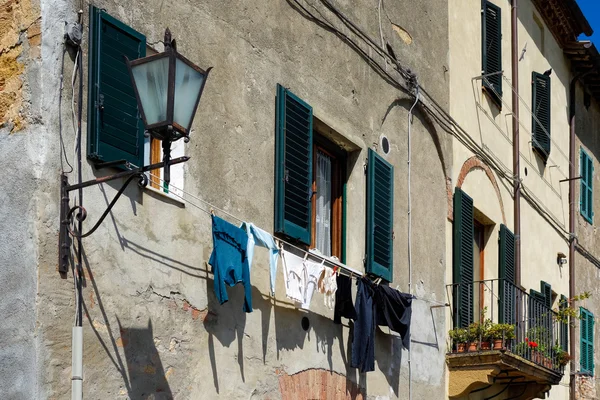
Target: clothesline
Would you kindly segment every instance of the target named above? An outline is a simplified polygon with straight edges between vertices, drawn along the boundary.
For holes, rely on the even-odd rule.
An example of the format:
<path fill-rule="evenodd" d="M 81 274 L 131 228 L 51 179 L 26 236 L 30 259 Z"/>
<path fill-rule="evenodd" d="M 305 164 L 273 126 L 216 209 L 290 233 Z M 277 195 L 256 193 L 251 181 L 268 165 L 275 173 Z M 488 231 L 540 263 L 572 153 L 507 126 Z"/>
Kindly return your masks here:
<path fill-rule="evenodd" d="M 184 190 L 169 183 L 169 187 L 177 190 L 207 205 L 211 210 L 207 210 L 188 200 L 178 194 L 170 191 L 169 194 L 177 197 L 187 204 L 197 208 L 208 215 L 212 215 L 214 210 L 216 210 L 228 216 L 241 223 L 246 222 L 242 219 L 224 210 L 219 208 L 211 203 L 196 196 Z M 276 238 L 281 242 L 301 252 L 308 253 L 309 257 L 314 257 L 331 265 L 336 266 L 348 276 L 352 278 L 361 278 L 364 274 L 342 263 L 318 254 L 310 252 L 282 239 Z M 449 303 L 422 298 L 413 295 L 414 299 L 440 306 L 449 306 Z M 165 181 L 159 176 L 148 172 L 149 175 L 163 182 Z"/>
<path fill-rule="evenodd" d="M 340 268 L 340 272 L 344 271 L 347 276 L 359 278 L 365 274 L 348 266 L 347 265 L 322 255 L 310 252 L 278 237 L 276 239 L 290 247 L 302 252 L 308 254 L 309 258 L 312 257 L 316 258 L 335 267 Z M 207 205 L 211 210 L 207 210 L 188 200 L 178 194 L 170 191 L 169 194 L 177 197 L 184 202 L 193 206 L 210 215 L 212 215 L 215 210 L 224 214 L 241 223 L 248 222 L 224 210 L 219 208 L 205 200 L 204 200 L 169 183 L 169 187 L 174 189 Z M 162 178 L 149 172 L 146 173 L 152 177 L 164 182 Z"/>

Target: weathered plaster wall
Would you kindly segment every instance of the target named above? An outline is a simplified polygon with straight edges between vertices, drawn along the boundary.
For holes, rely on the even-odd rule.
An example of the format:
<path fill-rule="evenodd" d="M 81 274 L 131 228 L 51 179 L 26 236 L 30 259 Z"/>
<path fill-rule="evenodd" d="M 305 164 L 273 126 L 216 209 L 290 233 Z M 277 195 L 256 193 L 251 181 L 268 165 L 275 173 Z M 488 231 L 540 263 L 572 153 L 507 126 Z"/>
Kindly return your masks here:
<path fill-rule="evenodd" d="M 38 342 L 36 327 L 37 260 L 40 253 L 39 226 L 44 220 L 40 212 L 40 203 L 43 157 L 45 149 L 41 149 L 43 128 L 39 118 L 41 111 L 39 98 L 42 92 L 40 86 L 40 10 L 38 2 L 28 0 L 14 1 L 0 2 L 0 159 L 3 165 L 3 189 L 0 195 L 0 290 L 2 297 L 0 304 L 1 325 L 0 332 L 0 392 L 4 398 L 17 399 L 30 399 L 38 397 L 38 370 L 40 363 L 37 352 Z"/>
<path fill-rule="evenodd" d="M 596 227 L 597 215 L 593 219 L 592 225 L 580 213 L 580 182 L 576 180 L 575 189 L 575 226 L 578 246 L 581 250 L 575 252 L 575 294 L 589 292 L 591 297 L 580 303 L 575 304 L 576 307 L 583 306 L 596 316 L 600 316 L 600 290 L 597 283 L 600 278 L 600 235 Z M 593 183 L 593 211 L 600 210 L 600 181 L 597 173 L 600 157 L 600 141 L 598 137 L 600 126 L 600 107 L 597 100 L 592 99 L 589 107 L 584 106 L 584 94 L 582 85 L 577 85 L 576 96 L 576 117 L 575 121 L 576 137 L 576 142 L 575 146 L 576 154 L 575 166 L 576 176 L 580 175 L 580 149 L 583 148 L 592 157 L 594 166 Z M 600 391 L 600 383 L 597 379 L 580 377 L 578 381 L 580 388 L 581 399 L 591 398 L 590 386 L 595 387 L 594 392 Z M 577 371 L 579 371 L 580 349 L 580 322 L 576 320 L 576 359 Z M 595 329 L 595 346 L 599 343 L 598 329 Z M 599 365 L 600 359 L 596 351 L 595 358 L 595 365 Z"/>
<path fill-rule="evenodd" d="M 210 219 L 203 211 L 131 186 L 98 231 L 84 242 L 84 397 L 89 398 L 228 398 L 288 398 L 290 383 L 296 380 L 307 388 L 296 399 L 313 392 L 315 385 L 349 394 L 360 392 L 368 398 L 408 398 L 407 352 L 401 350 L 400 340 L 378 329 L 376 340 L 376 371 L 365 375 L 349 367 L 349 339 L 353 327 L 333 325 L 332 312 L 324 307 L 320 295 L 315 295 L 310 313 L 298 311 L 286 300 L 281 270 L 278 274 L 275 298 L 269 297 L 267 255 L 258 249 L 252 271 L 254 313 L 242 313 L 242 287 L 229 289 L 230 301 L 221 307 L 214 297 L 212 276 L 207 261 L 212 247 Z M 203 67 L 214 66 L 203 96 L 186 154 L 193 158 L 185 166 L 185 191 L 271 231 L 273 224 L 274 105 L 276 83 L 283 84 L 314 107 L 315 116 L 359 148 L 349 159 L 347 264 L 361 270 L 364 253 L 365 183 L 363 164 L 368 150 L 384 133 L 390 140 L 392 150 L 387 158 L 395 167 L 395 266 L 393 286 L 408 291 L 406 208 L 407 113 L 412 99 L 390 86 L 342 39 L 304 16 L 292 1 L 172 3 L 146 1 L 125 6 L 116 1 L 101 1 L 93 3 L 146 35 L 149 43 L 162 39 L 163 29 L 168 25 L 178 40 L 178 50 Z M 446 178 L 451 170 L 451 143 L 418 112 L 414 118 L 412 143 L 413 249 L 413 289 L 420 298 L 445 301 L 445 233 L 447 210 Z M 67 398 L 70 390 L 70 339 L 74 308 L 72 279 L 61 280 L 55 270 L 58 197 L 58 151 L 47 160 L 48 182 L 41 199 L 45 214 L 34 228 L 47 235 L 40 239 L 38 315 L 43 383 L 40 392 L 52 398 Z M 449 103 L 444 65 L 447 57 L 447 13 L 437 2 L 387 4 L 381 28 L 401 63 L 410 67 L 444 107 Z M 412 382 L 413 398 L 442 398 L 445 392 L 445 318 L 442 310 L 422 301 L 413 302 Z M 48 100 L 57 94 L 63 21 L 76 19 L 76 4 L 54 0 L 42 4 L 43 58 L 49 72 Z M 380 37 L 377 7 L 341 2 L 336 5 L 372 37 Z M 89 213 L 84 230 L 100 215 L 121 184 L 117 182 L 85 190 L 84 203 Z M 48 139 L 57 140 L 57 104 L 47 101 Z M 349 31 L 319 3 L 317 9 L 346 35 Z M 405 29 L 412 37 L 411 45 L 401 38 L 387 18 Z M 84 161 L 84 180 L 111 172 L 94 170 Z M 302 331 L 300 321 L 308 316 L 311 329 Z M 70 76 L 72 62 L 68 57 L 64 76 Z M 73 143 L 73 134 L 65 132 L 67 143 Z"/>

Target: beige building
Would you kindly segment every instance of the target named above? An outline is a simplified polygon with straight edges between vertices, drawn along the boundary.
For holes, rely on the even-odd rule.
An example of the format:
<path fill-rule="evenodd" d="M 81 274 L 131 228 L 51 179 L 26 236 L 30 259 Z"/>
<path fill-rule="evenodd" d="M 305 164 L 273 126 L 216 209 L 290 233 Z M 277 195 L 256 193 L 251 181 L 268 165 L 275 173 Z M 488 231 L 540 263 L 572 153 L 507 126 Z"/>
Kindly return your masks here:
<path fill-rule="evenodd" d="M 459 327 L 465 327 L 486 319 L 516 325 L 516 337 L 504 344 L 511 352 L 468 353 L 460 354 L 454 348 L 449 356 L 449 395 L 453 398 L 539 398 L 569 399 L 570 365 L 565 365 L 564 352 L 570 351 L 567 325 L 559 312 L 570 297 L 568 259 L 570 238 L 569 209 L 570 158 L 569 153 L 569 84 L 574 74 L 567 51 L 581 33 L 591 34 L 591 29 L 575 2 L 529 1 L 512 2 L 485 0 L 481 2 L 455 1 L 449 4 L 449 51 L 450 113 L 464 130 L 456 135 L 453 147 L 452 183 L 454 195 L 453 222 L 447 226 L 447 240 L 455 243 L 448 251 L 447 281 L 452 283 L 452 312 L 447 322 Z"/>

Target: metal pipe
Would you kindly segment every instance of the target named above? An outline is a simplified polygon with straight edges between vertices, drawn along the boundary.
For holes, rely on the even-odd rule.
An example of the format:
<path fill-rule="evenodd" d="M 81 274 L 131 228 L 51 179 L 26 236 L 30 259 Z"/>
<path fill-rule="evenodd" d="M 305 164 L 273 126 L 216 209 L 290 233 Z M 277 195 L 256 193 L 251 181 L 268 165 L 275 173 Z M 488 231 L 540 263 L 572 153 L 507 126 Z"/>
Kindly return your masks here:
<path fill-rule="evenodd" d="M 408 286 L 409 294 L 412 294 L 412 231 L 411 186 L 411 130 L 413 114 L 413 110 L 419 101 L 419 86 L 416 84 L 416 91 L 414 104 L 413 104 L 408 113 L 408 145 L 407 166 L 408 170 L 407 174 L 408 196 L 408 256 L 409 278 Z M 412 351 L 408 351 L 408 370 L 409 375 L 408 379 L 409 391 L 409 400 L 412 400 L 412 356 L 411 358 Z"/>
<path fill-rule="evenodd" d="M 513 118 L 512 122 L 513 140 L 513 171 L 514 181 L 513 185 L 514 195 L 514 224 L 515 246 L 515 282 L 519 287 L 521 284 L 521 241 L 520 206 L 520 199 L 521 195 L 520 188 L 520 162 L 519 139 L 519 105 L 518 46 L 518 0 L 512 0 L 511 17 L 511 43 L 512 83 L 513 87 L 512 94 L 512 100 Z"/>

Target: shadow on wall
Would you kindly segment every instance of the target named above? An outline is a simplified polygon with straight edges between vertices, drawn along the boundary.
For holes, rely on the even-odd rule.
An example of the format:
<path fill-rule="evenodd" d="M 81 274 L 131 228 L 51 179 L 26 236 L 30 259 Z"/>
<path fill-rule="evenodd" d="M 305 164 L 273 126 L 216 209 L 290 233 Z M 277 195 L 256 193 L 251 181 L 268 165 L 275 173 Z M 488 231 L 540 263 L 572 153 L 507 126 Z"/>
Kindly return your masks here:
<path fill-rule="evenodd" d="M 165 371 L 154 343 L 154 338 L 151 320 L 148 320 L 147 327 L 143 328 L 123 328 L 117 318 L 123 344 L 129 378 L 129 394 L 130 399 L 144 399 L 167 400 L 174 399 L 165 375 Z"/>
<path fill-rule="evenodd" d="M 102 316 L 103 323 L 106 327 L 110 340 L 111 351 L 94 324 L 85 299 L 83 303 L 83 311 L 89 323 L 89 328 L 93 331 L 102 347 L 121 376 L 128 392 L 129 398 L 133 400 L 151 398 L 157 400 L 169 400 L 173 398 L 159 355 L 154 343 L 154 338 L 151 321 L 149 319 L 146 328 L 123 328 L 117 317 L 117 322 L 119 326 L 121 343 L 124 349 L 126 361 L 125 367 L 119 351 L 117 341 L 113 335 L 110 323 L 104 307 L 103 302 L 89 264 L 85 251 L 82 248 L 82 259 L 93 293 Z M 88 281 L 84 281 L 84 287 L 87 287 Z"/>

